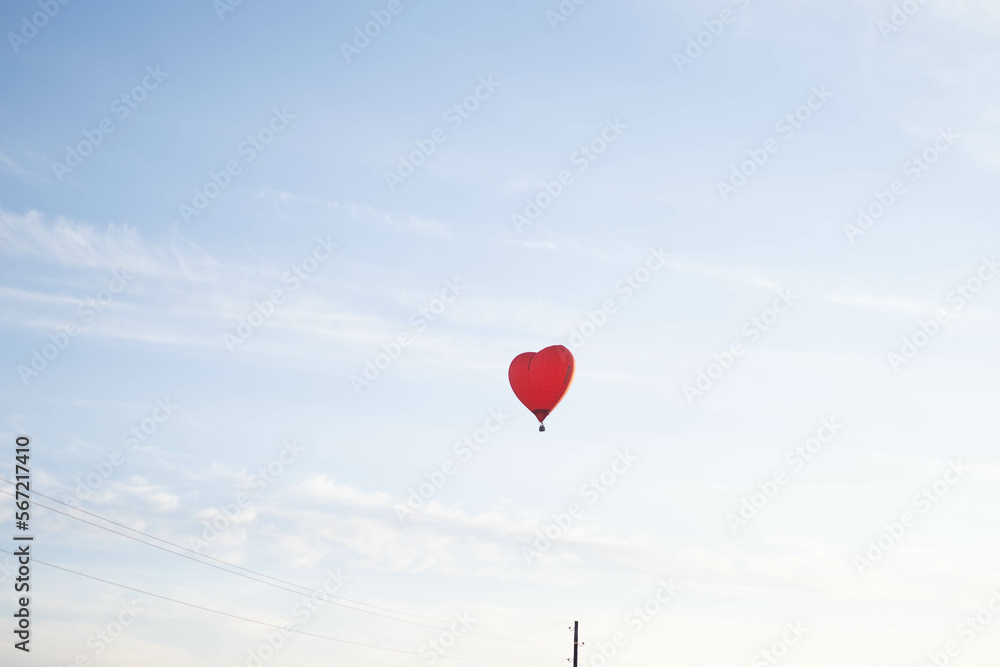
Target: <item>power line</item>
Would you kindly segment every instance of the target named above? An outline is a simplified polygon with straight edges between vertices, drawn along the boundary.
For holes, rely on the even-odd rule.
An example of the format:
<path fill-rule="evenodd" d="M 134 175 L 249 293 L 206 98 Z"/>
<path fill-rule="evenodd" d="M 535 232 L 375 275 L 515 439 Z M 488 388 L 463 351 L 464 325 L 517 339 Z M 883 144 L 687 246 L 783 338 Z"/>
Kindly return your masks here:
<path fill-rule="evenodd" d="M 77 511 L 94 517 L 146 537 L 196 555 L 202 558 L 214 561 L 233 568 L 254 574 L 284 584 L 298 588 L 303 592 L 318 593 L 356 604 L 394 613 L 439 622 L 451 622 L 451 619 L 444 619 L 429 617 L 377 606 L 315 590 L 262 573 L 238 565 L 197 551 L 130 527 L 100 515 L 64 502 L 34 490 L 33 495 L 48 499 Z M 59 510 L 35 503 L 41 507 L 111 532 L 117 532 L 108 528 L 65 513 Z M 13 485 L 10 481 L 0 477 L 0 481 Z M 0 491 L 9 495 L 13 495 L 6 491 Z M 131 539 L 136 539 L 127 535 L 122 535 Z M 501 627 L 499 626 L 481 626 L 485 627 Z"/>
<path fill-rule="evenodd" d="M 441 623 L 451 623 L 453 619 L 443 619 L 423 616 L 370 604 L 312 589 L 243 567 L 196 551 L 183 546 L 130 527 L 97 514 L 74 506 L 42 493 L 35 491 L 33 495 L 48 499 L 77 511 L 179 549 L 195 554 L 200 558 L 194 558 L 139 539 L 112 529 L 37 502 L 32 503 L 53 512 L 157 549 L 260 583 L 297 594 L 305 593 L 321 596 L 379 610 Z M 339 606 L 397 621 L 441 630 L 445 628 L 391 616 L 337 602 L 331 602 Z M 259 579 L 200 560 L 202 558 L 212 560 L 227 566 L 284 584 L 283 586 Z M 480 637 L 504 641 L 512 641 L 532 643 L 552 643 L 544 641 L 502 637 L 472 633 L 464 633 Z M 481 625 L 482 628 L 509 630 L 533 629 L 533 628 Z M 9 481 L 0 477 L 0 481 L 15 485 Z M 0 492 L 13 496 L 9 491 L 0 490 Z M 302 590 L 293 590 L 285 586 L 292 586 Z"/>
<path fill-rule="evenodd" d="M 326 640 L 385 651 L 415 655 L 423 655 L 422 653 L 337 638 L 329 636 L 294 629 L 290 627 L 279 625 L 257 620 L 202 606 L 121 584 L 32 558 L 32 562 L 36 563 L 120 588 L 160 599 L 239 620 L 269 627 L 289 632 Z M 506 660 L 460 657 L 441 655 L 436 657 L 452 660 L 483 662 L 510 662 Z M 0 553 L 16 555 L 12 552 L 0 548 Z M 522 661 L 526 662 L 543 662 L 541 661 Z"/>
<path fill-rule="evenodd" d="M 62 515 L 140 543 L 222 571 L 283 590 L 302 595 L 304 592 L 262 580 L 206 562 L 185 554 L 172 551 L 164 547 L 141 540 L 135 537 L 100 525 L 47 506 L 34 501 L 34 505 Z M 347 605 L 342 603 L 326 600 L 327 602 L 350 609 L 402 622 L 410 623 L 440 630 L 445 629 L 438 626 L 398 618 Z M 5 490 L 0 490 L 0 494 L 14 495 Z M 321 591 L 314 591 L 318 595 L 330 595 Z"/>
<path fill-rule="evenodd" d="M 281 582 L 304 590 L 300 591 L 256 578 L 240 572 L 236 572 L 198 559 L 166 548 L 159 545 L 143 541 L 138 538 L 101 525 L 56 509 L 38 502 L 32 502 L 36 507 L 40 507 L 91 526 L 105 530 L 125 538 L 165 552 L 183 558 L 220 570 L 261 584 L 299 595 L 307 593 L 313 596 L 322 596 L 325 598 L 335 598 L 343 600 L 348 600 L 320 590 L 310 589 L 288 582 Z M 350 606 L 341 602 L 337 602 L 329 599 L 325 601 L 354 611 L 359 611 L 366 614 L 370 614 L 402 623 L 408 623 L 412 625 L 419 625 L 428 628 L 432 628 L 436 630 L 447 630 L 448 628 L 417 621 L 413 621 L 403 618 L 398 618 L 377 612 Z M 476 637 L 481 637 L 485 639 L 492 639 L 500 641 L 507 641 L 538 644 L 542 644 L 553 643 L 547 641 L 532 639 L 524 639 L 517 637 L 496 637 L 492 635 L 486 635 L 475 632 L 465 632 L 464 634 Z M 395 612 L 395 610 L 378 607 L 361 602 L 356 602 L 350 599 L 349 601 L 354 603 L 394 612 L 395 613 L 405 614 L 407 612 Z M 260 576 L 265 576 L 251 570 L 234 565 L 225 561 L 218 561 L 227 565 L 251 572 Z M 181 546 L 165 540 L 159 540 L 186 551 L 192 551 Z M 453 619 L 439 619 L 431 618 L 431 620 L 447 623 L 451 623 Z M 129 529 L 148 537 L 153 537 L 153 536 L 131 528 Z M 14 496 L 11 492 L 0 489 L 0 493 L 4 493 L 10 496 Z M 108 519 L 106 520 L 117 525 L 122 525 Z M 267 577 L 276 581 L 282 581 L 273 577 Z M 44 494 L 35 493 L 35 495 L 41 496 Z M 8 481 L 1 478 L 0 481 Z M 88 514 L 94 514 L 91 512 L 85 512 Z M 216 557 L 211 560 L 219 560 Z M 198 553 L 195 550 L 191 553 Z M 492 627 L 490 626 L 479 626 L 482 627 Z M 66 503 L 61 504 L 71 506 Z M 128 528 L 126 525 L 121 527 Z M 86 510 L 80 510 L 82 513 Z M 411 614 L 413 617 L 417 614 Z M 48 495 L 43 497 L 49 498 Z M 197 554 L 200 556 L 204 554 Z"/>

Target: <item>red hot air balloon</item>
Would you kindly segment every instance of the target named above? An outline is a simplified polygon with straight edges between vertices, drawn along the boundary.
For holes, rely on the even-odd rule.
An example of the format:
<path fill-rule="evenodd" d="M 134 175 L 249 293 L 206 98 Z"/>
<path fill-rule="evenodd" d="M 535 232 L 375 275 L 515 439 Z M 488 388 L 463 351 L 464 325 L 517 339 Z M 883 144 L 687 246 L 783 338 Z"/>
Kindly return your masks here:
<path fill-rule="evenodd" d="M 545 432 L 544 420 L 563 398 L 573 379 L 575 367 L 574 359 L 569 349 L 560 345 L 545 348 L 536 353 L 527 352 L 516 356 L 509 367 L 509 381 L 516 396 L 536 417 L 540 423 L 539 431 Z"/>

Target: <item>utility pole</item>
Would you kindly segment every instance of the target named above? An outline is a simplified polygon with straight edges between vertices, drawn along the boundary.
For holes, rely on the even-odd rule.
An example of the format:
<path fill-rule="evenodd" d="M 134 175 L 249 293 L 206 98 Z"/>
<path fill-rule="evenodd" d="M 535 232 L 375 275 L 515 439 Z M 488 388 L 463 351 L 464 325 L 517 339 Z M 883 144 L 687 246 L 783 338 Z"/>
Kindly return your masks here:
<path fill-rule="evenodd" d="M 574 635 L 573 658 L 573 667 L 578 667 L 578 625 L 579 625 L 578 621 L 574 621 Z"/>

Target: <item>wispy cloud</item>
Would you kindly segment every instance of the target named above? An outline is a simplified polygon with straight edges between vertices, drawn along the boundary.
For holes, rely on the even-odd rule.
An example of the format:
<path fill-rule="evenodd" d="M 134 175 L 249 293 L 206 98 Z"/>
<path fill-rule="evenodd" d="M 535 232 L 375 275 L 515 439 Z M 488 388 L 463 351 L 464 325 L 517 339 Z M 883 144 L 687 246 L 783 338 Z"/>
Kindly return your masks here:
<path fill-rule="evenodd" d="M 0 210 L 0 232 L 6 236 L 5 242 L 0 245 L 0 254 L 27 256 L 71 268 L 110 270 L 121 269 L 143 275 L 201 280 L 207 279 L 221 265 L 196 245 L 181 238 L 176 231 L 164 242 L 152 242 L 143 239 L 135 226 L 110 224 L 101 230 L 92 225 L 60 216 L 50 221 L 39 211 L 32 210 L 22 215 Z"/>
<path fill-rule="evenodd" d="M 294 203 L 341 210 L 359 221 L 374 220 L 383 222 L 394 230 L 420 235 L 450 239 L 454 237 L 445 225 L 434 219 L 424 218 L 410 214 L 400 216 L 363 204 L 333 201 L 320 198 L 301 197 L 286 191 L 260 190 L 254 194 L 261 199 L 288 204 Z M 284 215 L 279 209 L 279 214 Z"/>
<path fill-rule="evenodd" d="M 4 153 L 4 151 L 0 150 L 0 171 L 26 176 L 33 177 L 35 176 L 24 169 L 12 159 Z"/>

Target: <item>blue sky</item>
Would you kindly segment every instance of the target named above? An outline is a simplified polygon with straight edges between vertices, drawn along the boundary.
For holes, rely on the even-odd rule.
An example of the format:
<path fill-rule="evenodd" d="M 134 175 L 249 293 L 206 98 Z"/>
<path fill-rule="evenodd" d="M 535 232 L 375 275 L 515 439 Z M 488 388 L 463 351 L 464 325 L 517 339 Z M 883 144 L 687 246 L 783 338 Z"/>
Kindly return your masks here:
<path fill-rule="evenodd" d="M 428 628 L 325 604 L 295 628 L 413 653 L 392 653 L 294 635 L 263 664 L 471 665 L 456 658 L 563 661 L 571 645 L 566 625 L 581 620 L 586 664 L 601 667 L 601 646 L 623 637 L 609 664 L 761 665 L 920 664 L 954 640 L 962 666 L 986 665 L 1000 647 L 997 629 L 960 627 L 1000 590 L 1000 543 L 990 517 L 1000 472 L 992 426 L 997 398 L 996 180 L 1000 166 L 1000 102 L 995 89 L 1000 13 L 992 2 L 791 2 L 458 2 L 67 4 L 27 29 L 41 5 L 19 0 L 0 9 L 5 42 L 0 50 L 0 381 L 2 442 L 31 436 L 33 489 L 209 556 L 316 589 L 341 570 L 340 596 L 427 618 L 473 617 L 472 631 Z M 35 565 L 33 652 L 15 664 L 250 665 L 268 629 Z M 292 621 L 301 597 L 193 563 L 42 509 L 35 509 L 36 558 L 90 575 L 270 624 Z M 553 344 L 572 345 L 578 363 L 575 383 L 541 435 L 506 383 L 511 358 Z M 136 620 L 107 647 L 93 638 L 139 599 Z M 1 610 L 13 613 L 9 556 L 0 553 Z M 423 485 L 443 480 L 411 515 L 400 510 Z M 413 156 L 419 164 L 400 181 L 387 177 Z M 879 538 L 892 543 L 878 559 L 865 555 Z M 391 364 L 379 355 L 409 334 Z M 5 480 L 15 474 L 10 453 L 0 463 Z"/>

